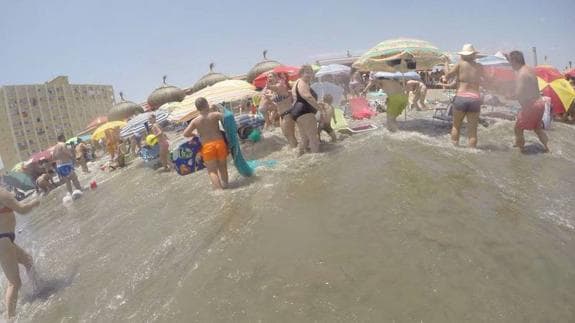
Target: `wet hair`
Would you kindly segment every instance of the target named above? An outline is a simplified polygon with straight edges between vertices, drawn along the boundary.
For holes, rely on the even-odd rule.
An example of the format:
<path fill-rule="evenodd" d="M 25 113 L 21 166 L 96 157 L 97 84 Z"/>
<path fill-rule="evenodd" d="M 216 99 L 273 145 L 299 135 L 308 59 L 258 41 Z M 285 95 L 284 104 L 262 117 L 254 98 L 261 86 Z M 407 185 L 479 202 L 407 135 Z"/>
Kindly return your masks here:
<path fill-rule="evenodd" d="M 522 66 L 525 65 L 525 61 L 523 53 L 520 51 L 512 51 L 507 55 L 507 59 L 511 62 L 512 61 Z"/>
<path fill-rule="evenodd" d="M 330 94 L 325 94 L 323 97 L 323 102 L 329 104 L 333 103 L 333 96 Z"/>
<path fill-rule="evenodd" d="M 57 140 L 63 142 L 64 142 L 66 138 L 64 134 L 60 134 L 57 136 Z"/>
<path fill-rule="evenodd" d="M 302 76 L 306 70 L 309 71 L 311 71 L 313 75 L 313 69 L 311 65 L 307 64 L 304 65 L 302 65 L 299 72 L 299 75 Z"/>
<path fill-rule="evenodd" d="M 196 108 L 200 111 L 207 109 L 209 109 L 210 106 L 209 105 L 207 99 L 203 98 L 205 97 L 200 97 L 195 100 L 195 104 Z"/>

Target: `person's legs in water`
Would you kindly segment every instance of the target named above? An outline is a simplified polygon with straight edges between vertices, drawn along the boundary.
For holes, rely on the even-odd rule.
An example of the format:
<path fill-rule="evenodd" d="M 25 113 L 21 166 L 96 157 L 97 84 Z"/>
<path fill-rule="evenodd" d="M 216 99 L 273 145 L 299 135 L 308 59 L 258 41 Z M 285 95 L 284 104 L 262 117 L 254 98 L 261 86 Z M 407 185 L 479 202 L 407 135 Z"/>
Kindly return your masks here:
<path fill-rule="evenodd" d="M 221 183 L 222 188 L 227 188 L 228 184 L 228 177 L 227 164 L 227 160 L 223 159 L 225 160 L 219 160 L 218 163 L 218 167 L 219 179 Z"/>
<path fill-rule="evenodd" d="M 548 138 L 545 131 L 541 128 L 535 128 L 534 131 L 538 137 L 541 143 L 543 144 L 544 148 L 544 152 L 546 152 L 546 153 L 550 151 L 548 147 Z"/>
<path fill-rule="evenodd" d="M 387 99 L 387 127 L 390 132 L 396 132 L 399 128 L 397 122 L 397 117 L 400 116 L 403 111 L 409 103 L 407 95 L 401 94 L 391 94 Z"/>
<path fill-rule="evenodd" d="M 460 131 L 463 120 L 465 117 L 466 113 L 459 110 L 455 108 L 453 108 L 453 114 L 452 127 L 451 138 L 453 145 L 457 146 L 459 145 Z"/>
<path fill-rule="evenodd" d="M 19 290 L 21 286 L 21 281 L 19 273 L 18 260 L 18 254 L 12 241 L 8 238 L 0 238 L 0 264 L 4 272 L 7 282 L 5 297 L 6 318 L 9 319 L 15 316 L 16 312 L 16 308 Z"/>
<path fill-rule="evenodd" d="M 396 116 L 392 114 L 388 114 L 386 124 L 387 122 L 387 129 L 391 132 L 396 132 L 399 130 L 396 119 L 397 118 Z"/>
<path fill-rule="evenodd" d="M 31 285 L 32 285 L 33 292 L 37 292 L 38 288 L 37 287 L 37 279 L 33 264 L 33 258 L 29 254 L 16 244 L 14 243 L 13 245 L 16 251 L 18 262 L 24 266 Z"/>
<path fill-rule="evenodd" d="M 514 129 L 515 137 L 515 143 L 514 147 L 518 147 L 523 153 L 524 149 L 525 142 L 524 135 L 524 130 L 519 127 L 516 125 Z"/>
<path fill-rule="evenodd" d="M 467 123 L 468 141 L 468 146 L 472 148 L 476 148 L 477 144 L 477 131 L 479 120 L 479 113 L 477 112 L 470 112 L 466 114 Z"/>
<path fill-rule="evenodd" d="M 218 174 L 219 166 L 219 164 L 217 160 L 210 160 L 212 161 L 205 162 L 209 177 L 211 182 L 214 189 L 223 189 L 222 184 L 221 186 L 220 178 Z"/>
<path fill-rule="evenodd" d="M 295 133 L 295 127 L 296 123 L 290 115 L 286 115 L 281 118 L 280 123 L 281 129 L 283 134 L 286 138 L 290 147 L 293 148 L 297 148 L 298 144 Z"/>
<path fill-rule="evenodd" d="M 76 174 L 74 170 L 68 177 L 71 180 L 68 183 L 72 182 L 74 186 L 77 190 L 82 190 L 82 188 L 78 179 L 77 175 Z"/>
<path fill-rule="evenodd" d="M 320 144 L 319 138 L 317 130 L 317 121 L 314 113 L 307 113 L 297 118 L 297 122 L 302 138 L 303 142 L 305 138 L 306 145 L 303 146 L 303 153 L 307 147 L 308 142 L 311 153 L 318 153 Z M 302 148 L 300 146 L 300 152 L 302 152 Z"/>

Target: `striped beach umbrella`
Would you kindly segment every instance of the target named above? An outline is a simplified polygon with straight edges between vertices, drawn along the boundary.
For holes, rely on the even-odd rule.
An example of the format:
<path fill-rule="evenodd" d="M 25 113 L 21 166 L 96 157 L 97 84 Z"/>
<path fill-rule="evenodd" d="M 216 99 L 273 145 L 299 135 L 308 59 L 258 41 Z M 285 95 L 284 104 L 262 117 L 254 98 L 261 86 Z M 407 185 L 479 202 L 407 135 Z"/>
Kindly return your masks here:
<path fill-rule="evenodd" d="M 553 115 L 561 114 L 568 111 L 575 100 L 575 90 L 559 71 L 553 67 L 544 65 L 535 67 L 539 88 L 543 95 L 551 98 L 551 104 Z"/>
<path fill-rule="evenodd" d="M 431 69 L 436 65 L 444 63 L 448 61 L 447 55 L 432 44 L 426 41 L 414 39 L 407 39 L 402 38 L 383 41 L 362 55 L 353 65 L 354 68 L 363 71 L 386 71 L 390 72 L 399 71 L 404 71 L 408 69 L 416 69 L 420 70 Z M 416 66 L 409 66 L 405 63 L 409 61 L 414 61 Z"/>
<path fill-rule="evenodd" d="M 125 139 L 130 137 L 134 135 L 142 134 L 146 132 L 146 124 L 148 120 L 151 115 L 156 115 L 156 121 L 160 124 L 167 121 L 168 117 L 168 113 L 164 110 L 158 110 L 156 111 L 139 114 L 130 119 L 126 125 L 121 129 L 120 134 L 121 138 Z"/>

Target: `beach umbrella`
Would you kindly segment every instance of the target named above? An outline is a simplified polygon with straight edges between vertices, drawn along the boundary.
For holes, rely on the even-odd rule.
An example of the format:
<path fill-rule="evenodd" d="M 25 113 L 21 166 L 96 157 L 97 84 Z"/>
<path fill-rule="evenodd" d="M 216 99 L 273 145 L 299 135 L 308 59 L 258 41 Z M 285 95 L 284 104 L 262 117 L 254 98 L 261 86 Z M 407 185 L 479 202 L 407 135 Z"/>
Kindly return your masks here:
<path fill-rule="evenodd" d="M 167 121 L 168 117 L 168 113 L 163 110 L 159 110 L 152 112 L 148 112 L 135 116 L 129 120 L 125 126 L 121 129 L 120 134 L 121 138 L 125 139 L 137 134 L 142 134 L 147 131 L 146 126 L 147 121 L 148 123 L 148 118 L 152 115 L 156 115 L 156 121 L 161 124 Z"/>
<path fill-rule="evenodd" d="M 99 116 L 91 121 L 86 127 L 86 129 L 94 129 L 107 122 L 108 122 L 108 117 L 106 116 Z"/>
<path fill-rule="evenodd" d="M 388 71 L 392 72 L 400 70 L 415 69 L 422 70 L 431 69 L 436 65 L 447 62 L 448 58 L 446 54 L 431 43 L 422 40 L 401 38 L 399 39 L 388 40 L 380 43 L 362 55 L 353 65 L 354 68 L 363 71 Z M 415 66 L 411 63 L 414 62 Z"/>
<path fill-rule="evenodd" d="M 331 95 L 333 99 L 333 106 L 339 106 L 344 98 L 344 92 L 345 92 L 343 88 L 333 83 L 329 82 L 316 82 L 311 85 L 311 88 L 315 91 L 318 96 L 318 100 L 322 101 L 324 96 L 327 94 Z"/>
<path fill-rule="evenodd" d="M 416 80 L 421 81 L 421 77 L 420 76 L 417 72 L 413 71 L 410 71 L 405 73 L 399 72 L 377 72 L 373 74 L 374 77 L 378 79 L 384 79 L 403 80 Z"/>
<path fill-rule="evenodd" d="M 104 138 L 105 136 L 105 132 L 110 129 L 121 128 L 125 126 L 127 122 L 123 121 L 112 121 L 102 125 L 95 130 L 91 137 L 92 140 L 97 141 Z"/>
<path fill-rule="evenodd" d="M 271 70 L 276 67 L 282 65 L 278 62 L 273 60 L 268 59 L 267 56 L 267 50 L 263 50 L 263 60 L 258 63 L 252 67 L 252 68 L 247 74 L 247 82 L 252 83 L 255 78 L 261 74 Z"/>
<path fill-rule="evenodd" d="M 215 84 L 222 81 L 230 79 L 229 77 L 221 73 L 214 72 L 215 63 L 210 63 L 209 68 L 209 72 L 200 78 L 194 85 L 189 93 L 193 93 L 203 89 L 204 88 Z"/>
<path fill-rule="evenodd" d="M 125 100 L 122 92 L 119 93 L 121 101 L 112 107 L 107 115 L 108 121 L 118 121 L 125 120 L 136 114 L 143 113 L 144 111 L 143 107 L 133 102 Z"/>
<path fill-rule="evenodd" d="M 567 76 L 571 78 L 575 78 L 575 69 L 570 69 L 572 70 L 569 70 L 564 73 L 566 77 Z"/>
<path fill-rule="evenodd" d="M 52 154 L 55 147 L 56 146 L 53 146 L 45 150 L 32 154 L 28 162 L 37 162 L 41 160 L 49 160 L 52 158 Z"/>
<path fill-rule="evenodd" d="M 147 100 L 147 104 L 151 110 L 155 110 L 164 104 L 170 102 L 181 102 L 185 98 L 185 94 L 183 90 L 177 87 L 170 85 L 166 84 L 166 80 L 167 76 L 163 76 L 163 84 L 152 92 L 149 96 Z M 143 109 L 147 111 L 149 109 Z"/>
<path fill-rule="evenodd" d="M 299 73 L 300 67 L 297 67 L 280 65 L 266 72 L 262 73 L 253 80 L 252 84 L 258 88 L 264 88 L 267 82 L 267 77 L 269 72 L 273 72 L 277 74 L 288 74 L 288 81 L 296 81 L 299 77 Z"/>
<path fill-rule="evenodd" d="M 248 99 L 258 94 L 253 85 L 245 81 L 237 80 L 225 80 L 203 89 L 186 97 L 182 102 L 169 104 L 172 111 L 167 120 L 178 122 L 186 122 L 200 115 L 195 106 L 195 100 L 200 97 L 206 98 L 209 104 L 216 104 L 226 102 L 233 102 L 240 101 L 244 99 Z"/>
<path fill-rule="evenodd" d="M 3 176 L 3 181 L 10 186 L 17 188 L 24 191 L 35 189 L 36 186 L 29 175 L 23 172 L 15 172 L 11 171 Z"/>
<path fill-rule="evenodd" d="M 337 76 L 342 75 L 349 75 L 351 70 L 351 68 L 345 65 L 337 64 L 328 64 L 330 65 L 325 65 L 320 67 L 320 69 L 316 72 L 315 77 L 320 78 L 327 75 Z"/>
<path fill-rule="evenodd" d="M 75 145 L 77 143 L 78 139 L 80 139 L 84 142 L 90 141 L 91 140 L 91 136 L 89 135 L 80 135 L 82 136 L 78 136 L 68 139 L 66 142 L 66 144 L 71 144 Z"/>
<path fill-rule="evenodd" d="M 537 66 L 535 69 L 537 76 L 539 88 L 543 95 L 551 98 L 551 104 L 553 115 L 562 114 L 567 112 L 575 100 L 575 90 L 571 85 L 558 70 L 551 66 L 542 65 L 544 66 Z"/>
<path fill-rule="evenodd" d="M 516 77 L 511 65 L 505 57 L 495 54 L 497 55 L 493 55 L 482 57 L 475 61 L 483 66 L 484 74 L 490 79 L 502 81 L 514 81 Z"/>

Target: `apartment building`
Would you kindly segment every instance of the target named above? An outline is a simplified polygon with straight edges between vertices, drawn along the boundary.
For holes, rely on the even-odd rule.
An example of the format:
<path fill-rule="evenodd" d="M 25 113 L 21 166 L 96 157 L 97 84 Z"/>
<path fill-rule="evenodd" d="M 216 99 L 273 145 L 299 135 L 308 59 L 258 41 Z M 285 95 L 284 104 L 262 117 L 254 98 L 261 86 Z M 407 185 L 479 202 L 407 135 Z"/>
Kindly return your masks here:
<path fill-rule="evenodd" d="M 98 116 L 107 114 L 114 104 L 114 96 L 113 87 L 108 85 L 102 85 L 70 84 L 67 76 L 60 76 L 44 84 L 1 86 L 0 91 L 0 153 L 7 168 L 11 167 L 20 161 L 27 160 L 33 154 L 55 145 L 58 134 L 63 133 L 69 138 L 84 129 L 89 122 Z"/>

